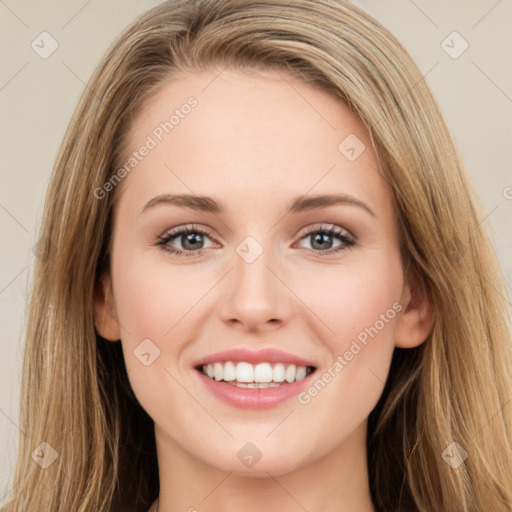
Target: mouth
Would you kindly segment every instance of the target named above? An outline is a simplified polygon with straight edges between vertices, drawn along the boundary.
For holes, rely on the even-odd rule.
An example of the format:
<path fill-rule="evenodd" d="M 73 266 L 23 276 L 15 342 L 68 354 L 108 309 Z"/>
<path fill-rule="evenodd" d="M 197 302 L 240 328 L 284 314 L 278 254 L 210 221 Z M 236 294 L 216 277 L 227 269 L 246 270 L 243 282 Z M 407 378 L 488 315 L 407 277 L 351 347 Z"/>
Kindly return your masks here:
<path fill-rule="evenodd" d="M 263 362 L 255 364 L 245 361 L 228 361 L 219 361 L 212 363 L 196 365 L 195 369 L 211 380 L 224 383 L 241 388 L 262 389 L 280 387 L 299 382 L 304 379 L 315 371 L 317 367 L 310 365 L 299 365 L 282 362 Z"/>

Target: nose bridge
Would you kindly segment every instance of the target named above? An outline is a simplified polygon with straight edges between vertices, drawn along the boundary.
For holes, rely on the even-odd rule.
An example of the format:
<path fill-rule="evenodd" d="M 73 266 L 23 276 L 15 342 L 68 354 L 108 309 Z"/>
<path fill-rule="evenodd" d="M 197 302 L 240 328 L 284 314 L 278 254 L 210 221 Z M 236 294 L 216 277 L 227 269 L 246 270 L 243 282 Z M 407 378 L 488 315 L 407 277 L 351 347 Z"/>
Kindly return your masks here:
<path fill-rule="evenodd" d="M 283 312 L 283 304 L 285 300 L 285 288 L 276 276 L 276 264 L 275 251 L 268 245 L 271 237 L 267 237 L 263 240 L 257 240 L 255 236 L 248 235 L 236 246 L 233 260 L 234 268 L 229 284 L 229 290 L 223 303 L 222 313 L 223 319 L 235 320 L 253 326 L 282 318 Z"/>
<path fill-rule="evenodd" d="M 235 261 L 235 288 L 244 293 L 249 292 L 249 295 L 253 295 L 262 299 L 273 289 L 272 281 L 276 278 L 269 269 L 276 260 L 272 257 L 274 252 L 269 245 L 270 237 L 259 236 L 259 240 L 254 236 L 248 234 L 235 249 L 236 254 Z"/>

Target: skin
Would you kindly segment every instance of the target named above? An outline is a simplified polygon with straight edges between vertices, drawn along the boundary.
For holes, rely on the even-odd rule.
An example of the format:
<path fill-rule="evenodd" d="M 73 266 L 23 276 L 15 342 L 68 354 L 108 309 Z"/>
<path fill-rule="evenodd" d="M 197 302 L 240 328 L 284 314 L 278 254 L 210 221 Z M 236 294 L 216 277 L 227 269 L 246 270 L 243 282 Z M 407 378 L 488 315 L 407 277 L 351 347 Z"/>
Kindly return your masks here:
<path fill-rule="evenodd" d="M 138 149 L 155 128 L 192 95 L 199 103 L 123 180 L 115 209 L 111 269 L 98 283 L 96 302 L 96 330 L 109 341 L 121 341 L 130 382 L 138 400 L 154 421 L 160 474 L 159 512 L 183 510 L 293 512 L 304 509 L 343 512 L 371 511 L 365 446 L 367 418 L 383 392 L 394 347 L 412 348 L 424 342 L 433 324 L 432 308 L 425 294 L 404 278 L 391 194 L 381 174 L 369 135 L 359 118 L 335 97 L 276 71 L 237 71 L 226 69 L 218 76 L 212 72 L 183 72 L 163 87 L 135 119 L 129 133 L 130 148 Z M 271 408 L 256 411 L 234 408 L 208 393 L 192 366 L 200 357 L 233 347 L 261 348 L 274 347 L 314 361 L 320 375 L 348 350 L 353 340 L 398 301 L 403 309 L 305 406 L 294 398 Z M 191 193 L 213 197 L 226 205 L 226 213 L 216 214 L 163 204 L 140 212 L 149 200 L 162 193 Z M 169 254 L 155 242 L 170 229 L 192 224 L 208 231 L 189 256 Z M 336 205 L 302 213 L 287 213 L 287 207 L 298 195 L 347 193 L 366 203 L 376 216 L 355 205 Z M 321 246 L 303 232 L 327 224 L 347 231 L 356 238 L 356 245 L 326 256 L 320 251 L 345 245 L 336 235 Z M 355 134 L 367 147 L 357 159 L 351 162 L 337 147 L 350 134 Z M 147 367 L 134 354 L 135 348 L 147 337 L 160 349 L 160 355 Z M 249 265 L 235 250 L 250 235 L 262 246 L 263 253 Z M 247 442 L 255 444 L 263 457 L 249 469 L 236 456 Z M 167 244 L 183 250 L 187 238 L 179 236 Z"/>

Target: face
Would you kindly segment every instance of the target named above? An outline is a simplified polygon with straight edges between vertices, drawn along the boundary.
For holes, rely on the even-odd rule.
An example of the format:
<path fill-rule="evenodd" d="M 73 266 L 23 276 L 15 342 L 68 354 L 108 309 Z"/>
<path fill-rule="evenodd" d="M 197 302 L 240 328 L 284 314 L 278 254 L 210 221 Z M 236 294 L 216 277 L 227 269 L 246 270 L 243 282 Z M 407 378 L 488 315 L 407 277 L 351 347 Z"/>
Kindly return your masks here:
<path fill-rule="evenodd" d="M 161 88 L 135 119 L 127 141 L 137 160 L 120 184 L 120 195 L 115 208 L 110 281 L 114 307 L 100 328 L 108 339 L 121 339 L 129 379 L 138 401 L 154 420 L 157 443 L 219 469 L 254 475 L 281 474 L 316 462 L 330 455 L 350 452 L 364 444 L 367 417 L 383 392 L 395 344 L 421 343 L 425 336 L 402 336 L 411 306 L 409 289 L 404 280 L 391 194 L 383 179 L 370 137 L 361 121 L 335 97 L 276 72 L 227 71 L 217 75 L 207 72 L 184 72 Z M 231 374 L 225 362 L 231 360 L 238 380 L 272 380 L 275 386 L 242 388 L 215 379 Z M 213 379 L 202 374 L 195 366 L 214 355 Z M 205 202 L 170 199 L 171 194 L 210 197 Z M 215 353 L 241 348 L 247 352 L 215 357 Z M 252 468 L 243 461 L 259 453 L 262 457 Z M 315 200 L 319 196 L 339 196 L 339 201 Z M 307 377 L 299 366 L 315 367 Z M 270 350 L 257 359 L 250 358 L 264 349 Z"/>

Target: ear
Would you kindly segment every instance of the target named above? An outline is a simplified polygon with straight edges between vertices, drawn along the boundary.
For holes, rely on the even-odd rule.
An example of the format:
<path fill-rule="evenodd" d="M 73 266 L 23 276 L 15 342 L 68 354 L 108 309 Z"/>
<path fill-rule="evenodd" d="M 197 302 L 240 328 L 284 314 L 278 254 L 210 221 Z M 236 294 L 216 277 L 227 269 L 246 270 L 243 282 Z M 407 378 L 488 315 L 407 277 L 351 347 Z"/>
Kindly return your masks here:
<path fill-rule="evenodd" d="M 431 332 L 434 322 L 435 315 L 433 305 L 424 287 L 419 285 L 413 278 L 409 278 L 403 290 L 400 302 L 403 308 L 398 317 L 395 332 L 395 346 L 401 348 L 413 348 L 422 344 Z"/>
<path fill-rule="evenodd" d="M 110 275 L 105 272 L 100 278 L 96 286 L 94 302 L 94 309 L 95 327 L 98 334 L 109 341 L 120 341 L 120 332 L 116 309 L 114 303 Z"/>

